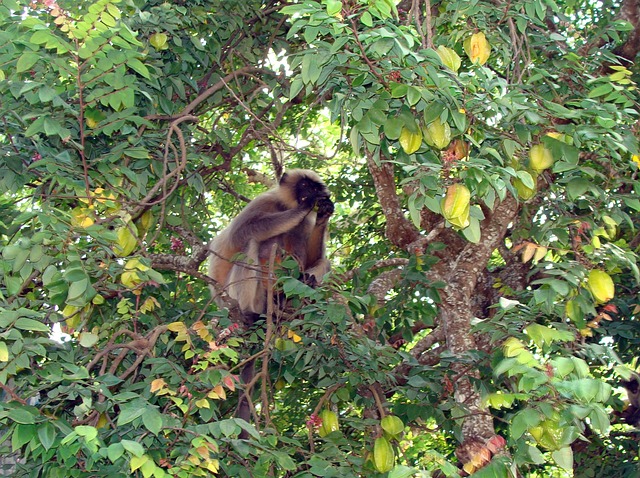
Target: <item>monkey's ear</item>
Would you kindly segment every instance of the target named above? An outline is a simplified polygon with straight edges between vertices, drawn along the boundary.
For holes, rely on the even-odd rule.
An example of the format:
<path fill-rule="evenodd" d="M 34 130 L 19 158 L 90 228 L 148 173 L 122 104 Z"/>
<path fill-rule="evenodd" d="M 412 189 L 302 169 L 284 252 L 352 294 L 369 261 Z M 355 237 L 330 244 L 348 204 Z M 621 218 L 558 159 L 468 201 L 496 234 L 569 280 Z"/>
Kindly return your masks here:
<path fill-rule="evenodd" d="M 284 172 L 279 181 L 279 184 L 283 184 L 289 176 L 287 172 Z"/>

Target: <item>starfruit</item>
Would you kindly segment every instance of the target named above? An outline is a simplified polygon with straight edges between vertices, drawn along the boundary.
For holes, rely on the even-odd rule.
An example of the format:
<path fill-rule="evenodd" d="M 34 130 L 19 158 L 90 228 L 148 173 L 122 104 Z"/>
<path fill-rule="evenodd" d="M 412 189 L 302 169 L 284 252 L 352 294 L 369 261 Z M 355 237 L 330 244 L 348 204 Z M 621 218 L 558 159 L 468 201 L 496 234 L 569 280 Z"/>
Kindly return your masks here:
<path fill-rule="evenodd" d="M 422 142 L 422 134 L 418 128 L 415 133 L 405 127 L 403 127 L 400 134 L 399 141 L 401 146 L 405 153 L 412 154 L 417 151 L 420 147 Z"/>
<path fill-rule="evenodd" d="M 466 228 L 469 224 L 470 192 L 463 184 L 457 183 L 448 187 L 445 197 L 441 200 L 441 212 L 444 218 L 457 228 Z"/>
<path fill-rule="evenodd" d="M 446 67 L 455 72 L 457 72 L 461 65 L 461 59 L 457 53 L 452 49 L 446 47 L 440 44 L 436 50 L 436 51 L 442 62 Z"/>
<path fill-rule="evenodd" d="M 116 229 L 117 239 L 113 249 L 116 255 L 120 257 L 125 257 L 131 254 L 135 249 L 138 243 L 136 237 L 137 233 L 137 229 L 134 224 L 130 222 Z"/>
<path fill-rule="evenodd" d="M 539 173 L 549 168 L 553 165 L 554 161 L 551 151 L 541 144 L 536 144 L 530 149 L 529 154 L 529 165 L 531 169 Z"/>
<path fill-rule="evenodd" d="M 447 147 L 451 140 L 451 130 L 449 125 L 447 122 L 443 122 L 438 118 L 427 125 L 424 129 L 424 138 L 426 143 L 439 149 L 443 149 Z"/>
<path fill-rule="evenodd" d="M 398 417 L 394 415 L 387 415 L 382 419 L 380 424 L 383 430 L 387 433 L 392 437 L 399 435 L 403 432 L 404 428 L 404 424 L 402 420 Z"/>
<path fill-rule="evenodd" d="M 142 214 L 136 222 L 136 224 L 138 231 L 138 236 L 143 237 L 147 233 L 154 223 L 154 216 L 151 210 L 147 210 Z"/>
<path fill-rule="evenodd" d="M 534 183 L 534 188 L 529 188 L 531 187 L 526 186 L 522 180 L 518 178 L 513 178 L 512 183 L 517 192 L 519 198 L 525 201 L 529 200 L 534 196 L 536 192 L 537 178 L 535 175 L 532 175 Z"/>
<path fill-rule="evenodd" d="M 167 34 L 163 33 L 158 33 L 156 32 L 149 37 L 149 41 L 152 46 L 157 50 L 164 50 L 168 48 L 167 42 L 168 38 Z"/>
<path fill-rule="evenodd" d="M 596 269 L 589 271 L 587 283 L 588 288 L 597 303 L 605 303 L 611 300 L 615 294 L 615 287 L 612 279 L 606 272 Z"/>
<path fill-rule="evenodd" d="M 550 451 L 554 451 L 563 447 L 563 430 L 560 426 L 558 420 L 554 418 L 545 420 L 538 425 L 529 429 L 529 432 L 538 444 L 543 448 Z"/>
<path fill-rule="evenodd" d="M 490 56 L 491 47 L 488 41 L 487 41 L 484 33 L 479 32 L 472 35 L 464 41 L 463 46 L 466 53 L 472 62 L 480 65 L 484 65 Z"/>
<path fill-rule="evenodd" d="M 121 275 L 120 281 L 126 288 L 134 289 L 143 282 L 142 279 L 138 273 L 138 271 L 142 272 L 146 271 L 150 269 L 150 267 L 144 264 L 137 258 L 133 258 L 128 260 L 124 268 L 125 269 Z"/>
<path fill-rule="evenodd" d="M 373 458 L 375 468 L 381 473 L 385 473 L 389 471 L 393 468 L 395 460 L 395 453 L 388 440 L 384 437 L 379 437 L 374 441 Z"/>
<path fill-rule="evenodd" d="M 334 431 L 339 430 L 339 425 L 338 418 L 335 412 L 327 409 L 321 411 L 320 416 L 322 423 L 318 430 L 318 434 L 323 437 Z"/>

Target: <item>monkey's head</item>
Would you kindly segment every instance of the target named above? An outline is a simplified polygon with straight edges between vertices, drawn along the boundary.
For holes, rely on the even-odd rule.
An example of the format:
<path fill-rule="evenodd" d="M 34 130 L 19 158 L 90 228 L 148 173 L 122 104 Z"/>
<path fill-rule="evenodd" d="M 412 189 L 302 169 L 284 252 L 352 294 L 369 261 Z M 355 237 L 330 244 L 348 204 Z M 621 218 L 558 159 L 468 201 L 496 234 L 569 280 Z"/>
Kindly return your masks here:
<path fill-rule="evenodd" d="M 330 202 L 330 193 L 325 184 L 315 172 L 309 170 L 299 169 L 293 169 L 284 173 L 280 180 L 279 185 L 280 189 L 297 205 L 308 205 L 309 207 L 320 206 L 325 210 Z"/>

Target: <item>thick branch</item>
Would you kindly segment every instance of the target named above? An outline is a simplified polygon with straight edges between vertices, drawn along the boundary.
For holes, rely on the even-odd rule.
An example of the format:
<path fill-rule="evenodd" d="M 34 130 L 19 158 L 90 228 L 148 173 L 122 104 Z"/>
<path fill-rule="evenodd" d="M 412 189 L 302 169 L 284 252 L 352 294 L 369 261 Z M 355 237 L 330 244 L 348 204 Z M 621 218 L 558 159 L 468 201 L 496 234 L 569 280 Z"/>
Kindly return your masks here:
<path fill-rule="evenodd" d="M 393 165 L 389 163 L 376 164 L 371 154 L 367 153 L 368 168 L 372 175 L 376 189 L 376 191 L 386 219 L 386 236 L 393 244 L 403 249 L 418 239 L 420 235 L 416 227 L 405 217 L 396 191 L 396 187 L 393 169 Z"/>

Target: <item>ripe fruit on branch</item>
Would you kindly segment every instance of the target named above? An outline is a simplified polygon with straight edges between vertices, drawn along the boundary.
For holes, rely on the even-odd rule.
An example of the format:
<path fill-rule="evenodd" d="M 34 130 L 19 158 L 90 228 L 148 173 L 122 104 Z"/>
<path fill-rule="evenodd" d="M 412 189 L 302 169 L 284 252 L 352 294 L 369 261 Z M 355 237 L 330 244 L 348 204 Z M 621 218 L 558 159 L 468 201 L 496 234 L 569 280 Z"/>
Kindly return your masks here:
<path fill-rule="evenodd" d="M 529 152 L 529 165 L 531 169 L 539 173 L 549 168 L 553 165 L 554 161 L 551 151 L 541 144 L 538 144 L 533 146 Z"/>
<path fill-rule="evenodd" d="M 438 118 L 427 125 L 424 129 L 424 138 L 426 143 L 439 149 L 443 149 L 447 147 L 451 140 L 451 130 L 449 125 L 447 122 L 443 122 Z"/>
<path fill-rule="evenodd" d="M 339 425 L 338 418 L 335 412 L 327 409 L 323 409 L 319 416 L 322 420 L 322 423 L 318 430 L 318 434 L 323 437 L 334 431 L 339 430 Z"/>
<path fill-rule="evenodd" d="M 412 132 L 409 128 L 403 127 L 400 134 L 399 141 L 402 148 L 407 154 L 412 154 L 417 151 L 420 147 L 422 143 L 422 134 L 418 128 L 416 132 Z"/>
<path fill-rule="evenodd" d="M 610 276 L 606 272 L 596 269 L 589 271 L 587 286 L 597 303 L 605 303 L 611 300 L 615 294 L 615 286 Z"/>
<path fill-rule="evenodd" d="M 384 437 L 379 437 L 374 441 L 373 458 L 375 468 L 381 473 L 385 473 L 389 471 L 393 468 L 395 460 L 395 454 L 393 449 L 388 440 Z"/>
<path fill-rule="evenodd" d="M 488 41 L 487 41 L 484 33 L 479 32 L 472 35 L 464 41 L 463 46 L 465 51 L 472 62 L 480 65 L 484 65 L 490 56 L 491 47 Z"/>
<path fill-rule="evenodd" d="M 448 187 L 445 197 L 441 200 L 441 211 L 444 218 L 457 228 L 464 228 L 469 225 L 470 191 L 463 184 L 457 183 Z"/>

